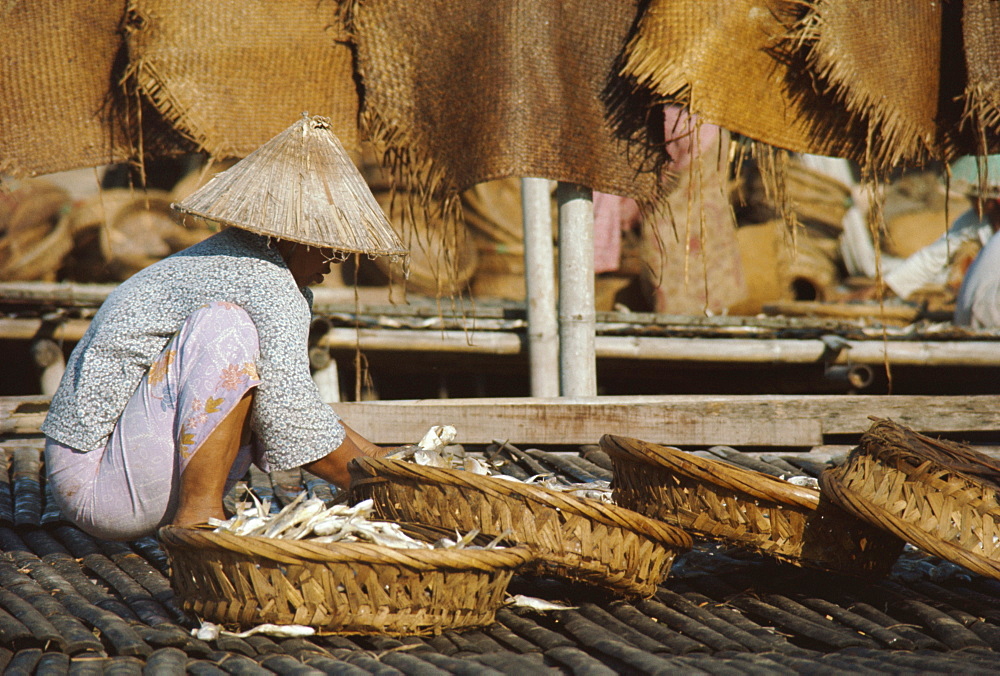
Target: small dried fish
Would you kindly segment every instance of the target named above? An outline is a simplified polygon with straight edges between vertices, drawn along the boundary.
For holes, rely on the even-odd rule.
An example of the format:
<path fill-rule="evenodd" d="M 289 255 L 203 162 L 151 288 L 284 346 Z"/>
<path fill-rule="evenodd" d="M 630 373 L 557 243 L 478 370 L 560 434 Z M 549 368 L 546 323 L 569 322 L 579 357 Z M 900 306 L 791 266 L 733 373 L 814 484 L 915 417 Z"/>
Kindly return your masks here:
<path fill-rule="evenodd" d="M 422 449 L 418 449 L 413 453 L 412 458 L 415 463 L 422 466 L 428 466 L 442 468 L 449 468 L 452 464 L 446 461 L 444 457 L 439 453 L 435 451 Z"/>
<path fill-rule="evenodd" d="M 819 490 L 819 483 L 816 478 L 808 476 L 792 476 L 782 475 L 781 478 L 785 481 L 794 485 L 816 489 Z"/>
<path fill-rule="evenodd" d="M 464 470 L 478 475 L 489 476 L 505 480 L 529 484 L 534 484 L 557 490 L 569 492 L 577 497 L 596 500 L 607 503 L 613 504 L 610 482 L 603 480 L 575 484 L 551 473 L 537 474 L 523 481 L 498 470 L 504 463 L 502 460 L 496 463 L 489 462 L 479 454 L 466 453 L 461 445 L 446 445 L 457 435 L 453 426 L 433 426 L 419 444 L 406 446 L 387 457 L 396 460 L 411 461 L 418 465 L 448 469 Z"/>
<path fill-rule="evenodd" d="M 325 503 L 317 498 L 310 498 L 306 499 L 307 493 L 303 491 L 290 503 L 283 508 L 271 522 L 263 533 L 263 537 L 278 537 L 290 530 L 288 537 L 294 540 L 294 527 L 299 525 L 320 513 L 325 509 Z"/>
<path fill-rule="evenodd" d="M 456 427 L 449 425 L 432 426 L 417 445 L 422 449 L 426 451 L 430 451 L 439 452 L 454 440 L 457 435 Z"/>
<path fill-rule="evenodd" d="M 509 597 L 507 601 L 508 605 L 527 608 L 538 611 L 572 610 L 578 608 L 575 606 L 570 606 L 563 604 L 525 595 L 518 594 Z"/>
<path fill-rule="evenodd" d="M 464 536 L 459 537 L 455 540 L 448 538 L 442 538 L 435 542 L 435 548 L 452 549 L 462 549 L 468 547 L 480 532 L 480 529 L 474 529 Z"/>
<path fill-rule="evenodd" d="M 489 475 L 495 473 L 489 465 L 484 461 L 472 456 L 466 456 L 463 461 L 463 469 L 478 475 Z"/>
<path fill-rule="evenodd" d="M 315 628 L 303 625 L 280 625 L 269 623 L 262 624 L 242 632 L 232 632 L 225 630 L 220 626 L 211 622 L 203 621 L 200 627 L 192 629 L 191 635 L 201 640 L 215 640 L 221 635 L 232 636 L 240 638 L 245 638 L 257 634 L 264 634 L 284 638 L 311 636 L 316 633 Z"/>
<path fill-rule="evenodd" d="M 567 493 L 577 497 L 596 500 L 610 504 L 614 504 L 610 482 L 606 480 L 599 480 L 583 483 L 569 483 L 562 479 L 549 474 L 541 474 L 530 477 L 526 480 L 522 481 L 508 475 L 498 473 L 491 475 L 497 478 L 522 483 L 537 485 Z"/>

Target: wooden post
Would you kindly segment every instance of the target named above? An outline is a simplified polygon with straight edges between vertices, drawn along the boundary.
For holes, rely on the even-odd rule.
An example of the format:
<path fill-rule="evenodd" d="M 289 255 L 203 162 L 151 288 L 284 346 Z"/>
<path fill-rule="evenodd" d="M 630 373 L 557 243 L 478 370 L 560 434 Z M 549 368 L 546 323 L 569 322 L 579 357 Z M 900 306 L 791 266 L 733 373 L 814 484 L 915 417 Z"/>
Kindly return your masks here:
<path fill-rule="evenodd" d="M 65 370 L 65 359 L 61 348 L 55 341 L 49 338 L 39 338 L 32 343 L 30 349 L 33 360 L 40 369 L 40 390 L 43 395 L 51 397 L 58 387 Z"/>
<path fill-rule="evenodd" d="M 595 320 L 593 212 L 592 191 L 586 187 L 560 182 L 557 188 L 557 198 L 559 206 L 559 324 L 560 346 L 560 388 L 562 397 L 588 397 L 597 395 L 595 341 Z"/>
<path fill-rule="evenodd" d="M 527 329 L 531 395 L 537 397 L 559 396 L 559 328 L 556 314 L 554 249 L 552 235 L 549 182 L 545 179 L 521 178 L 525 270 Z"/>

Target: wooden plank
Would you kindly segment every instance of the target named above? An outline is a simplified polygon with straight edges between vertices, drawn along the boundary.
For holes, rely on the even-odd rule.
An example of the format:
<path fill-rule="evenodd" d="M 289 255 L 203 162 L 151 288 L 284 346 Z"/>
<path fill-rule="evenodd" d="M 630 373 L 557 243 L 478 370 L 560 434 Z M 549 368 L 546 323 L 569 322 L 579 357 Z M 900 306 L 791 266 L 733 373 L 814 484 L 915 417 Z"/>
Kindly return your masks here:
<path fill-rule="evenodd" d="M 751 443 L 806 446 L 822 443 L 819 420 L 784 416 L 749 420 L 728 413 L 729 403 L 724 398 L 702 399 L 699 405 L 690 405 L 687 399 L 678 399 L 677 404 L 636 400 L 625 402 L 615 397 L 612 402 L 599 399 L 591 401 L 549 399 L 424 400 L 407 402 L 366 402 L 337 404 L 335 408 L 353 428 L 379 443 L 416 443 L 431 425 L 448 424 L 456 426 L 459 443 L 488 443 L 495 439 L 518 444 L 596 444 L 604 433 L 610 433 L 677 445 L 700 444 L 711 438 L 713 444 Z"/>
<path fill-rule="evenodd" d="M 40 434 L 40 427 L 48 410 L 49 399 L 39 395 L 32 396 L 0 397 L 0 435 L 15 434 Z"/>
<path fill-rule="evenodd" d="M 486 443 L 498 438 L 517 444 L 594 444 L 606 433 L 630 436 L 657 443 L 699 446 L 706 445 L 808 447 L 824 444 L 831 435 L 859 435 L 870 427 L 869 416 L 888 418 L 925 433 L 954 433 L 993 431 L 1000 429 L 996 415 L 1000 395 L 958 396 L 767 395 L 604 396 L 586 400 L 520 398 L 428 400 L 339 403 L 333 406 L 353 428 L 379 443 L 415 443 L 432 424 L 456 425 L 461 443 Z"/>
<path fill-rule="evenodd" d="M 336 403 L 332 406 L 355 429 L 380 444 L 416 443 L 431 425 L 450 424 L 457 428 L 461 443 L 488 443 L 496 438 L 516 444 L 594 444 L 605 432 L 634 437 L 653 442 L 685 446 L 728 445 L 738 447 L 815 447 L 831 441 L 832 436 L 859 436 L 872 425 L 869 416 L 888 418 L 923 433 L 959 435 L 966 433 L 996 432 L 1000 444 L 1000 395 L 950 396 L 772 395 L 677 395 L 596 397 L 591 399 L 537 398 L 439 399 Z M 35 397 L 0 397 L 0 434 L 37 434 L 46 412 L 47 398 Z"/>

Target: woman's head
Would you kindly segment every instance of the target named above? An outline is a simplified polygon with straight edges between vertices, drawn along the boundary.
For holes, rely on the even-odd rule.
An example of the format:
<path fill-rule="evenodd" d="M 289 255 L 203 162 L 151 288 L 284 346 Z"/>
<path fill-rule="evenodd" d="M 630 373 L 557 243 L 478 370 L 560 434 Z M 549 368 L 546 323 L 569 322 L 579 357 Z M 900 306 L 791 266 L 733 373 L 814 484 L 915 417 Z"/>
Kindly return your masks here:
<path fill-rule="evenodd" d="M 286 240 L 279 240 L 277 247 L 299 287 L 309 286 L 321 283 L 323 279 L 330 271 L 330 266 L 335 257 L 334 249 L 327 247 L 317 247 Z"/>

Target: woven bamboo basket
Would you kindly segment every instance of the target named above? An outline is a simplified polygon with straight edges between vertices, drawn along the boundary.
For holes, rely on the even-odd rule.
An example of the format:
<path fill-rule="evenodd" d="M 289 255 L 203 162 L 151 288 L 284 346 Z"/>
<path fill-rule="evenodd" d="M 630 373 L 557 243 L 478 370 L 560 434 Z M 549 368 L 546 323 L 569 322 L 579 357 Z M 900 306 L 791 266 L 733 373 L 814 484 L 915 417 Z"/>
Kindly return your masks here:
<path fill-rule="evenodd" d="M 492 623 L 514 571 L 534 557 L 528 548 L 519 546 L 499 549 L 400 549 L 363 543 L 319 543 L 244 536 L 204 529 L 165 526 L 158 533 L 172 564 L 172 585 L 186 612 L 212 622 L 247 628 L 266 622 L 311 625 L 320 633 L 415 635 L 435 634 L 445 630 L 479 627 Z"/>
<path fill-rule="evenodd" d="M 686 453 L 672 448 L 625 437 L 605 435 L 599 444 L 612 459 L 614 470 L 615 501 L 624 506 L 682 528 L 704 538 L 726 542 L 767 555 L 788 563 L 862 577 L 878 577 L 887 573 L 902 550 L 902 541 L 839 508 L 817 490 L 796 485 L 768 475 Z"/>
<path fill-rule="evenodd" d="M 845 509 L 927 551 L 985 576 L 1000 579 L 1000 463 L 962 444 L 927 437 L 889 420 L 876 420 L 842 466 L 822 473 L 821 484 L 824 492 Z"/>
<path fill-rule="evenodd" d="M 352 462 L 352 495 L 357 499 L 372 498 L 382 518 L 429 523 L 465 532 L 474 529 L 496 535 L 508 532 L 511 540 L 530 546 L 538 557 L 518 572 L 527 575 L 551 576 L 598 585 L 627 596 L 650 596 L 666 577 L 676 556 L 691 547 L 691 537 L 681 530 L 620 507 L 595 500 L 579 498 L 557 490 L 462 471 L 428 467 L 400 461 L 362 458 Z"/>

